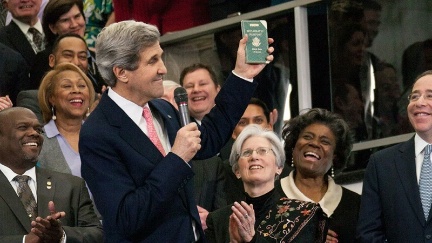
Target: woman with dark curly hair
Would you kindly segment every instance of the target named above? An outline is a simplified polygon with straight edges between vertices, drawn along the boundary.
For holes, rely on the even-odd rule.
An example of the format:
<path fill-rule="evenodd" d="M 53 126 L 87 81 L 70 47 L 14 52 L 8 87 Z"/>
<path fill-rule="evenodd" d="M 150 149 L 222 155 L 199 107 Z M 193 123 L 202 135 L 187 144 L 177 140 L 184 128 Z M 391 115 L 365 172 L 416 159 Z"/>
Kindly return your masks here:
<path fill-rule="evenodd" d="M 327 242 L 354 242 L 360 202 L 360 195 L 336 184 L 333 179 L 335 172 L 342 169 L 348 157 L 352 147 L 352 140 L 347 123 L 338 115 L 327 110 L 318 108 L 314 108 L 288 121 L 285 125 L 282 134 L 282 136 L 285 141 L 285 151 L 287 158 L 291 158 L 294 169 L 287 177 L 281 179 L 281 188 L 288 198 L 318 203 L 329 218 L 329 232 L 327 235 Z"/>

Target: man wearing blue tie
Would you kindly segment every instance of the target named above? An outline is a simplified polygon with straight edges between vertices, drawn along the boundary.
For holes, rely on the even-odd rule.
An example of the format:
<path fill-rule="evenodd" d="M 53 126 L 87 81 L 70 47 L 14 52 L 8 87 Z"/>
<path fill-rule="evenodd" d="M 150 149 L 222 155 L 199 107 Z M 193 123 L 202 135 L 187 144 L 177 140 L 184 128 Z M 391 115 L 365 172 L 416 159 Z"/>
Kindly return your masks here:
<path fill-rule="evenodd" d="M 409 120 L 416 132 L 415 136 L 406 142 L 381 150 L 371 156 L 365 174 L 357 232 L 357 236 L 360 242 L 370 243 L 375 242 L 432 242 L 432 216 L 431 212 L 432 192 L 432 166 L 430 158 L 432 139 L 432 71 L 423 72 L 416 80 L 411 93 L 408 97 L 409 101 L 407 108 Z"/>

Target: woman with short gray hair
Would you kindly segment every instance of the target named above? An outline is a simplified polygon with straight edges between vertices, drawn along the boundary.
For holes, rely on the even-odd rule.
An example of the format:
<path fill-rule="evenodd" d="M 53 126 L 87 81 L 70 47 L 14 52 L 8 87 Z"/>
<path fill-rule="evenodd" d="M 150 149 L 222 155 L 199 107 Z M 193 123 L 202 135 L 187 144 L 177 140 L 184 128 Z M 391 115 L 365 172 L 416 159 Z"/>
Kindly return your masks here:
<path fill-rule="evenodd" d="M 245 191 L 245 200 L 209 213 L 206 222 L 208 228 L 205 232 L 208 242 L 264 242 L 268 241 L 281 242 L 324 242 L 327 231 L 326 226 L 327 219 L 318 204 L 288 199 L 284 195 L 279 183 L 274 183 L 282 171 L 285 161 L 285 155 L 282 142 L 274 132 L 264 129 L 257 125 L 253 124 L 244 128 L 233 145 L 230 157 L 230 163 L 237 178 L 241 178 Z M 301 212 L 308 212 L 307 215 Z"/>

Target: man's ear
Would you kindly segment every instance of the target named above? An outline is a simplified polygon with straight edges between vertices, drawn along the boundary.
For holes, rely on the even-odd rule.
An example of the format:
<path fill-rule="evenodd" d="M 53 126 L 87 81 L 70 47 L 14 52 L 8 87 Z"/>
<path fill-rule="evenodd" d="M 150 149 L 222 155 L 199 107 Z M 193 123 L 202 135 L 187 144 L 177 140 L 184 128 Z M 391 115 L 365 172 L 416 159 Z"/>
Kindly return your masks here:
<path fill-rule="evenodd" d="M 273 130 L 273 124 L 269 123 L 268 124 L 266 128 L 268 130 L 274 131 Z"/>
<path fill-rule="evenodd" d="M 55 64 L 56 61 L 54 60 L 56 60 L 54 55 L 52 54 L 50 54 L 49 57 L 49 66 L 52 68 L 54 68 Z"/>
<path fill-rule="evenodd" d="M 116 66 L 113 67 L 113 72 L 119 82 L 127 83 L 128 81 L 128 79 L 126 73 L 127 71 L 123 68 Z"/>
<path fill-rule="evenodd" d="M 235 140 L 236 140 L 237 136 L 233 131 L 232 135 L 232 139 Z"/>
<path fill-rule="evenodd" d="M 1 3 L 4 9 L 8 9 L 8 1 L 6 0 L 2 0 Z"/>
<path fill-rule="evenodd" d="M 278 113 L 277 109 L 273 109 L 270 113 L 270 119 L 269 124 L 272 126 L 271 129 L 273 126 L 276 122 L 278 118 Z"/>

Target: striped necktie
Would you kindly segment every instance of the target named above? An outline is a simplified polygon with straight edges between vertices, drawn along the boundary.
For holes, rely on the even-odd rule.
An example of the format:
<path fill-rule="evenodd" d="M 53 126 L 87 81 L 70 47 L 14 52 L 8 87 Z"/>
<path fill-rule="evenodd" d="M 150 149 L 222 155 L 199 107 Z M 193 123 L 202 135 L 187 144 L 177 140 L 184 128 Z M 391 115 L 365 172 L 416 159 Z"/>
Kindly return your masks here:
<path fill-rule="evenodd" d="M 432 145 L 427 145 L 424 150 L 424 157 L 421 169 L 419 185 L 420 193 L 421 200 L 425 217 L 426 221 L 428 219 L 429 213 L 431 207 L 432 199 L 432 164 L 430 160 L 430 156 Z"/>
<path fill-rule="evenodd" d="M 43 50 L 43 39 L 42 35 L 36 28 L 32 27 L 28 30 L 33 36 L 33 41 L 36 46 L 37 46 L 39 52 Z"/>
<path fill-rule="evenodd" d="M 25 175 L 17 175 L 13 180 L 18 182 L 18 184 L 17 193 L 30 219 L 33 220 L 36 218 L 37 214 L 37 204 L 34 196 L 28 184 L 28 179 L 29 181 L 30 177 Z"/>

